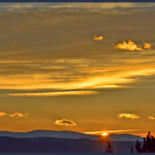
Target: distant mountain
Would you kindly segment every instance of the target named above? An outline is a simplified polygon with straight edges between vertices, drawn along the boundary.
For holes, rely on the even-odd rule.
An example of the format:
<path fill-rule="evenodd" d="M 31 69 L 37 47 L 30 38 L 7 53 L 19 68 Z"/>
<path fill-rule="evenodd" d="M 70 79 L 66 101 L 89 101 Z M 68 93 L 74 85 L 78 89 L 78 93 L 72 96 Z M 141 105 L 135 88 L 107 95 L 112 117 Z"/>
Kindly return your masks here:
<path fill-rule="evenodd" d="M 68 131 L 62 131 L 46 130 L 33 130 L 35 131 L 25 132 L 14 132 L 4 131 L 0 131 L 0 137 L 6 137 L 23 138 L 39 138 L 43 137 L 49 138 L 53 138 L 70 139 L 87 139 L 96 140 L 100 139 L 99 136 L 94 135 L 90 135 L 76 132 Z M 143 139 L 142 137 L 133 135 L 125 134 L 111 134 L 109 137 L 110 140 L 113 141 L 128 141 L 135 142 L 137 140 L 142 141 Z"/>
<path fill-rule="evenodd" d="M 155 0 L 0 0 L 0 2 L 155 2 Z"/>
<path fill-rule="evenodd" d="M 112 141 L 123 141 L 123 142 L 127 141 L 127 142 L 131 141 L 132 142 L 133 141 L 134 142 L 138 140 L 139 141 L 143 141 L 143 138 L 139 136 L 126 134 L 113 134 L 109 136 L 109 139 Z"/>
<path fill-rule="evenodd" d="M 33 130 L 35 131 L 25 132 L 16 132 L 0 131 L 0 152 L 104 152 L 106 147 L 107 139 L 99 136 L 83 134 L 81 133 L 69 131 L 58 131 L 38 130 Z M 109 135 L 109 139 L 111 140 L 113 148 L 115 152 L 129 152 L 131 147 L 135 145 L 136 140 L 138 140 L 142 141 L 143 138 L 138 136 L 125 134 L 111 134 L 113 135 Z"/>
<path fill-rule="evenodd" d="M 61 131 L 39 130 L 33 130 L 35 131 L 25 132 L 14 132 L 4 131 L 0 131 L 0 137 L 8 137 L 23 138 L 34 138 L 43 137 L 54 138 L 69 139 L 90 139 L 94 140 L 98 139 L 98 136 L 85 134 L 80 133 L 76 132 L 68 131 Z"/>

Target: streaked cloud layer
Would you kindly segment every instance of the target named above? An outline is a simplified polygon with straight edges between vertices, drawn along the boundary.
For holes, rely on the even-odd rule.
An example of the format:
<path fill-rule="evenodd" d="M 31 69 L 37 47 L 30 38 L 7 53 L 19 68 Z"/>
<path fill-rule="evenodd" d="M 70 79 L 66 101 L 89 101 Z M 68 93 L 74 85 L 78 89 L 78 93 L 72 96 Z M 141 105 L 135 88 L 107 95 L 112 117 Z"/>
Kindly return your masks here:
<path fill-rule="evenodd" d="M 7 34 L 10 39 L 3 44 L 3 40 L 1 41 L 0 64 L 1 73 L 0 74 L 0 89 L 8 91 L 7 93 L 1 95 L 14 96 L 53 96 L 76 95 L 98 94 L 107 89 L 121 89 L 134 87 L 142 81 L 149 82 L 148 77 L 155 75 L 155 64 L 154 62 L 155 52 L 153 47 L 150 43 L 146 42 L 140 45 L 130 40 L 128 42 L 124 41 L 117 44 L 115 43 L 115 48 L 114 47 L 113 43 L 116 42 L 124 37 L 123 32 L 118 34 L 116 32 L 120 29 L 117 24 L 115 34 L 106 33 L 107 31 L 113 24 L 109 23 L 108 27 L 101 22 L 98 26 L 93 23 L 89 25 L 89 30 L 84 33 L 84 29 L 78 29 L 79 25 L 74 25 L 78 31 L 76 32 L 69 27 L 68 22 L 73 24 L 75 13 L 73 8 L 77 7 L 78 12 L 84 7 L 89 12 L 82 18 L 77 16 L 79 20 L 84 20 L 88 23 L 90 22 L 89 11 L 99 8 L 105 10 L 109 9 L 114 11 L 118 9 L 127 8 L 135 9 L 140 8 L 144 8 L 153 7 L 153 6 L 146 4 L 137 5 L 133 3 L 129 4 L 121 3 L 115 4 L 110 3 L 102 5 L 90 4 L 82 6 L 78 4 L 73 5 L 71 4 L 43 6 L 30 4 L 6 4 L 1 6 L 1 9 L 11 8 L 14 9 L 22 9 L 18 12 L 15 12 L 17 20 L 17 28 L 24 33 L 20 33 L 15 27 L 8 27 L 11 23 L 7 25 L 2 24 L 2 31 L 6 25 L 11 33 L 1 32 Z M 33 10 L 31 13 L 31 18 L 26 12 L 23 19 L 25 22 L 25 26 L 21 25 L 19 16 L 25 8 Z M 123 50 L 138 51 L 142 52 L 134 55 L 129 53 L 128 54 L 116 53 L 114 48 Z M 120 14 L 114 14 L 107 13 L 107 17 L 114 19 L 118 16 L 124 17 L 127 15 L 122 15 L 121 12 L 124 13 L 124 10 L 120 10 Z M 60 10 L 66 14 L 65 18 L 61 19 L 61 17 L 55 9 Z M 47 16 L 44 20 L 40 12 L 40 8 Z M 70 12 L 68 16 L 64 9 L 66 6 Z M 132 40 L 138 40 L 134 35 L 129 37 Z M 34 25 L 38 25 L 38 29 L 36 35 Z M 42 34 L 43 40 L 40 38 L 37 42 L 31 40 L 36 40 Z M 100 33 L 95 30 L 94 27 L 98 27 L 100 29 Z M 98 14 L 94 13 L 98 18 L 102 18 Z M 65 30 L 58 28 L 63 25 Z M 46 32 L 41 34 L 43 27 Z M 122 19 L 119 24 L 120 25 L 124 24 Z M 131 16 L 131 20 L 129 17 L 129 22 L 134 19 Z M 46 27 L 51 27 L 54 29 L 46 29 Z M 144 35 L 143 40 L 148 40 Z M 15 34 L 15 37 L 10 36 L 8 35 Z M 11 16 L 8 12 L 4 14 Z M 145 32 L 149 33 L 147 27 Z M 93 42 L 92 38 L 97 41 L 97 42 Z M 56 15 L 49 14 L 55 12 Z M 66 36 L 64 32 L 69 32 Z M 98 42 L 99 41 L 103 40 L 104 37 L 104 42 Z M 150 49 L 145 51 L 142 51 L 143 49 Z M 104 34 L 102 35 L 95 35 L 93 34 Z M 139 42 L 143 42 L 139 38 Z M 48 8 L 48 11 L 43 9 Z M 3 13 L 0 17 L 3 18 Z M 70 28 L 70 33 L 67 29 Z M 25 39 L 20 40 L 21 37 Z M 117 39 L 112 40 L 113 37 Z M 49 21 L 52 17 L 53 20 Z M 131 12 L 128 12 L 133 16 Z M 18 37 L 22 34 L 23 36 Z M 82 36 L 78 34 L 83 34 Z M 46 42 L 42 41 L 47 40 Z"/>
<path fill-rule="evenodd" d="M 42 7 L 40 4 L 27 3 L 21 4 L 23 3 L 17 3 L 13 4 L 9 3 L 7 4 L 3 4 L 0 6 L 0 10 L 3 11 L 20 11 L 25 10 L 29 11 L 34 10 L 42 10 L 46 9 L 47 10 L 60 9 L 64 9 L 64 10 L 68 9 L 76 11 L 75 9 L 80 10 L 86 10 L 86 9 L 92 12 L 99 12 L 104 10 L 109 11 L 121 11 L 119 10 L 126 11 L 133 10 L 133 11 L 137 10 L 148 9 L 154 9 L 154 3 L 123 3 L 119 2 L 117 3 L 99 3 L 101 4 L 93 3 L 73 3 L 75 4 L 69 3 L 63 3 L 60 5 L 59 5 L 56 3 L 53 4 L 49 3 L 42 3 Z"/>
<path fill-rule="evenodd" d="M 10 96 L 59 96 L 74 95 L 86 95 L 97 94 L 97 92 L 95 91 L 65 91 L 61 92 L 48 92 L 44 93 L 46 92 L 40 93 L 21 93 L 7 94 Z"/>

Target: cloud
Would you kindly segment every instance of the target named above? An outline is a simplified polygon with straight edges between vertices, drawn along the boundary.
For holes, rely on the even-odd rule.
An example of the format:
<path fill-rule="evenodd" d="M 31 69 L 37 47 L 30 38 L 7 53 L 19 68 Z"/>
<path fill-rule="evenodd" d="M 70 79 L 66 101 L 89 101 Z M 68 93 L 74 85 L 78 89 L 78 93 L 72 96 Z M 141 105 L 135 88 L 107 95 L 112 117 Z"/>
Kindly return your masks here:
<path fill-rule="evenodd" d="M 27 118 L 29 114 L 27 113 L 23 113 L 17 112 L 9 114 L 4 112 L 0 112 L 0 117 L 7 116 L 11 118 L 15 118 L 13 117 L 18 118 Z"/>
<path fill-rule="evenodd" d="M 6 9 L 10 10 L 11 9 L 16 10 L 23 9 L 21 10 L 26 9 L 41 10 L 43 11 L 48 9 L 49 10 L 53 10 L 57 9 L 60 10 L 60 9 L 64 11 L 69 10 L 75 12 L 77 10 L 83 10 L 91 12 L 99 12 L 103 13 L 107 12 L 111 13 L 112 11 L 121 13 L 122 11 L 124 12 L 131 13 L 132 11 L 139 10 L 143 11 L 146 10 L 154 9 L 155 5 L 155 4 L 142 4 L 138 5 L 133 3 L 127 4 L 123 3 L 113 4 L 109 3 L 105 4 L 90 4 L 92 3 L 86 4 L 76 4 L 66 3 L 68 4 L 63 4 L 59 5 L 55 4 L 42 4 L 42 6 L 41 6 L 38 4 L 6 4 L 2 4 L 0 5 L 0 9 L 6 10 Z M 131 9 L 130 10 L 130 11 L 127 10 Z"/>
<path fill-rule="evenodd" d="M 56 120 L 55 123 L 57 125 L 64 126 L 68 126 L 73 127 L 78 125 L 74 122 L 75 121 L 64 119 L 60 120 Z"/>
<path fill-rule="evenodd" d="M 49 92 L 35 93 L 20 93 L 8 94 L 6 95 L 13 96 L 61 96 L 76 95 L 88 95 L 97 94 L 97 92 L 95 91 L 64 91 L 62 92 Z"/>
<path fill-rule="evenodd" d="M 5 116 L 8 114 L 4 112 L 0 112 L 0 117 Z"/>
<path fill-rule="evenodd" d="M 46 9 L 45 14 L 48 15 L 44 19 L 39 12 L 25 15 L 24 17 L 25 25 L 20 25 L 20 15 L 17 19 L 16 27 L 11 27 L 10 31 L 13 32 L 15 28 L 17 37 L 19 35 L 18 30 L 24 30 L 22 34 L 24 38 L 21 43 L 16 36 L 9 41 L 6 40 L 2 43 L 4 50 L 6 45 L 9 45 L 6 51 L 1 50 L 0 64 L 0 88 L 3 96 L 8 95 L 7 98 L 11 96 L 64 96 L 96 94 L 95 90 L 102 93 L 107 89 L 119 89 L 141 87 L 144 82 L 152 82 L 148 78 L 143 76 L 149 76 L 155 73 L 154 51 L 152 49 L 146 56 L 145 52 L 141 52 L 133 54 L 132 52 L 125 52 L 125 54 L 114 52 L 115 49 L 111 47 L 113 40 L 122 40 L 125 34 L 121 31 L 119 37 L 114 38 L 116 33 L 121 29 L 120 25 L 125 23 L 116 24 L 116 29 L 113 29 L 112 24 L 110 23 L 105 24 L 105 20 L 100 17 L 93 21 L 87 15 L 82 18 L 79 16 L 78 20 L 80 21 L 87 18 L 90 28 L 86 32 L 81 29 L 81 22 L 80 22 L 74 26 L 77 31 L 73 31 L 71 26 L 74 22 L 73 18 L 77 15 L 72 13 L 70 19 L 65 13 L 63 23 L 58 23 L 63 20 L 59 18 L 59 14 L 55 13 L 53 15 Z M 43 35 L 47 40 L 46 42 L 42 41 L 31 44 L 31 40 L 36 40 L 39 34 L 34 31 L 36 24 L 38 31 L 42 34 L 44 27 L 50 28 L 49 27 L 53 26 L 57 29 L 51 29 L 47 30 L 49 34 L 54 34 L 55 37 L 49 37 Z M 103 41 L 94 41 L 102 44 L 92 44 L 91 37 L 92 41 L 95 34 L 97 38 L 101 36 L 108 36 L 109 30 L 110 29 L 114 31 L 104 44 L 100 43 Z M 62 40 L 59 39 L 59 27 L 62 24 L 67 25 L 65 24 L 69 23 L 66 28 L 72 30 L 70 33 L 67 40 L 64 30 L 61 32 Z M 105 4 L 109 6 L 102 5 L 104 6 L 97 5 L 95 9 L 102 8 L 109 8 L 122 7 L 119 5 L 128 5 L 126 4 Z M 23 45 L 16 48 L 18 49 L 10 49 L 10 43 L 17 44 L 21 44 Z M 11 24 L 9 20 L 7 24 L 1 30 L 7 30 L 7 26 Z M 138 25 L 135 23 L 134 33 L 139 29 Z M 130 19 L 124 26 L 130 27 L 129 24 L 132 20 Z M 153 33 L 150 29 L 146 29 L 147 33 Z M 52 24 L 54 20 L 58 25 L 58 27 Z M 7 38 L 11 38 L 7 32 L 7 31 L 3 34 L 7 34 Z M 95 24 L 98 24 L 98 28 L 94 30 Z M 42 50 L 46 51 L 46 55 L 42 53 Z M 114 16 L 112 22 L 112 23 L 116 20 Z M 20 8 L 20 6 L 13 6 L 16 8 Z M 40 19 L 43 21 L 40 26 Z M 142 35 L 141 38 L 148 38 Z M 150 39 L 153 45 L 154 40 Z M 136 35 L 133 40 L 137 40 Z M 51 41 L 52 43 L 55 46 L 51 46 Z M 145 47 L 149 47 L 146 43 Z M 48 19 L 53 19 L 52 22 Z M 87 21 L 83 20 L 84 24 Z M 74 8 L 75 5 L 70 6 Z M 90 8 L 95 6 L 91 5 Z M 11 13 L 9 18 L 12 17 Z M 32 6 L 36 8 L 36 5 Z M 63 7 L 56 5 L 54 6 Z M 79 5 L 80 10 L 81 5 Z M 35 34 L 31 36 L 34 32 Z M 33 19 L 37 16 L 37 18 Z M 127 31 L 123 29 L 123 31 Z M 57 52 L 50 52 L 55 51 Z"/>
<path fill-rule="evenodd" d="M 93 38 L 93 40 L 98 41 L 103 40 L 105 38 L 103 36 L 99 36 L 95 35 Z"/>
<path fill-rule="evenodd" d="M 151 49 L 152 47 L 153 46 L 149 43 L 144 43 L 144 48 L 147 49 Z"/>
<path fill-rule="evenodd" d="M 141 117 L 137 115 L 132 113 L 120 113 L 122 114 L 118 114 L 118 117 L 122 119 L 122 118 L 131 119 L 139 119 Z"/>
<path fill-rule="evenodd" d="M 151 115 L 150 116 L 149 114 L 148 119 L 153 120 L 155 120 L 155 117 Z"/>
<path fill-rule="evenodd" d="M 115 47 L 117 49 L 123 50 L 134 51 L 142 51 L 142 48 L 137 45 L 137 44 L 130 40 L 128 42 L 124 41 L 122 43 L 118 43 Z"/>
<path fill-rule="evenodd" d="M 17 118 L 27 118 L 29 114 L 27 113 L 23 114 L 25 113 L 16 112 L 11 114 L 8 116 L 14 118 L 14 117 Z"/>
<path fill-rule="evenodd" d="M 122 50 L 135 51 L 141 51 L 145 49 L 151 49 L 152 47 L 153 46 L 149 43 L 144 43 L 143 47 L 144 47 L 143 49 L 142 46 L 137 45 L 134 41 L 129 40 L 128 42 L 124 41 L 115 45 L 115 48 L 118 49 Z"/>
<path fill-rule="evenodd" d="M 11 75 L 11 66 L 15 66 L 9 63 L 8 66 L 10 66 L 8 70 L 10 70 L 10 74 L 6 76 L 7 75 L 0 76 L 0 89 L 11 90 L 5 93 L 4 95 L 11 96 L 57 96 L 88 95 L 97 94 L 102 89 L 111 89 L 124 88 L 129 86 L 142 80 L 140 79 L 149 81 L 147 77 L 155 74 L 154 59 L 148 60 L 145 55 L 145 59 L 135 59 L 137 58 L 131 59 L 127 58 L 123 59 L 123 60 L 119 58 L 115 60 L 111 59 L 109 60 L 119 62 L 119 60 L 121 64 L 113 62 L 111 67 L 104 65 L 106 63 L 97 58 L 96 64 L 92 67 L 91 62 L 83 62 L 82 60 L 77 62 L 72 59 L 64 59 L 63 62 L 56 62 L 61 60 L 61 59 L 54 62 L 49 65 L 45 63 L 49 68 L 54 63 L 58 64 L 62 63 L 65 68 L 70 62 L 70 69 L 66 70 L 66 69 L 51 73 L 52 70 L 50 69 L 49 73 L 46 73 L 46 69 L 41 70 L 40 73 L 33 74 L 25 72 L 21 75 Z M 20 66 L 21 68 L 25 66 L 24 64 L 15 64 Z M 23 70 L 28 69 L 26 64 L 26 68 L 23 68 Z M 30 65 L 32 70 L 34 70 L 33 66 Z M 87 64 L 87 66 L 82 66 L 83 64 Z M 95 65 L 99 66 L 101 67 L 96 67 Z M 23 89 L 25 91 L 19 91 Z M 44 61 L 39 63 L 42 64 Z M 39 65 L 37 64 L 37 62 L 35 66 Z M 38 71 L 40 69 L 38 66 Z M 147 65 L 147 61 L 149 62 Z"/>

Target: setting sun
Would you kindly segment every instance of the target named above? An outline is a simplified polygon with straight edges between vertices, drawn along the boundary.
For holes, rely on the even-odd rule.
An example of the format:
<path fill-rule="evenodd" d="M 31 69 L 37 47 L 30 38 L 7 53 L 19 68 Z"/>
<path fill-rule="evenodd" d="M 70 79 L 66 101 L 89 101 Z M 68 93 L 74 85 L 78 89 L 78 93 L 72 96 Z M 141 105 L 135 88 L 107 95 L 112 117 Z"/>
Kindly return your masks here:
<path fill-rule="evenodd" d="M 107 132 L 103 132 L 101 135 L 105 137 L 109 135 Z"/>

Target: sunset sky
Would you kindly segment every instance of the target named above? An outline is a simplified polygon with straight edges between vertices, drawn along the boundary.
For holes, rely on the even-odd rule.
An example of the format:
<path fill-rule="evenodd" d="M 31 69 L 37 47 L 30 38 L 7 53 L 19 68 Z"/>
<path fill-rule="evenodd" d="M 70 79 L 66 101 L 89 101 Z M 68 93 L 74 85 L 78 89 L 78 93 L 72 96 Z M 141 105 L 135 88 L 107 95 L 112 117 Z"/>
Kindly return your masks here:
<path fill-rule="evenodd" d="M 51 4 L 45 3 L 41 4 L 25 3 L 4 3 L 0 5 L 0 125 L 0 130 L 19 131 L 26 131 L 39 129 L 56 130 L 69 130 L 81 132 L 90 132 L 107 130 L 116 131 L 123 133 L 142 134 L 149 130 L 155 133 L 155 28 L 155 3 L 86 3 L 82 4 L 78 3 L 55 3 Z"/>

